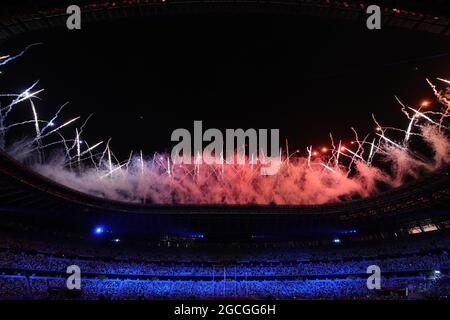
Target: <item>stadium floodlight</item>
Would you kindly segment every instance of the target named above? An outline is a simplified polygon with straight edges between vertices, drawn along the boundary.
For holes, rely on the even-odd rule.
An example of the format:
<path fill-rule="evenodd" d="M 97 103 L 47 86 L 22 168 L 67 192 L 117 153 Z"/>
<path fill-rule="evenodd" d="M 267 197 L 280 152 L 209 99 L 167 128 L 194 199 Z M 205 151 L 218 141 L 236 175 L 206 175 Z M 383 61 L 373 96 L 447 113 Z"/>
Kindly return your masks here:
<path fill-rule="evenodd" d="M 102 235 L 105 231 L 104 227 L 102 226 L 96 226 L 94 229 L 94 234 L 97 235 Z"/>
<path fill-rule="evenodd" d="M 336 239 L 333 239 L 333 243 L 336 244 L 340 244 L 341 242 L 342 241 L 338 238 L 334 238 Z"/>
<path fill-rule="evenodd" d="M 202 239 L 204 238 L 204 235 L 202 234 L 194 234 L 190 236 L 193 238 Z"/>

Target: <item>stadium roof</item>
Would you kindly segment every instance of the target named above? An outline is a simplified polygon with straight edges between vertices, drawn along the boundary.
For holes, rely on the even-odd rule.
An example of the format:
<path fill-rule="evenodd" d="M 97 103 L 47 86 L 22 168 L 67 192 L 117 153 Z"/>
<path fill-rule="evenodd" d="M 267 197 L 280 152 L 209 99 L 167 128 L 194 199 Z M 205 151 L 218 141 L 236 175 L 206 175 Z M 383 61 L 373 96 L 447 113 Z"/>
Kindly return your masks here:
<path fill-rule="evenodd" d="M 449 20 L 450 6 L 447 0 L 419 0 L 407 1 L 383 0 L 379 1 L 353 0 L 342 1 L 332 0 L 272 0 L 265 1 L 255 0 L 117 0 L 113 1 L 91 0 L 76 1 L 82 9 L 83 23 L 104 22 L 112 20 L 159 15 L 175 14 L 245 12 L 268 13 L 303 15 L 333 19 L 341 19 L 363 23 L 367 16 L 366 9 L 368 5 L 377 4 L 382 8 L 382 26 L 397 27 L 450 36 Z M 65 27 L 67 18 L 66 10 L 71 1 L 61 0 L 48 0 L 40 1 L 20 0 L 8 1 L 2 0 L 0 18 L 0 42 L 5 41 L 22 33 L 45 29 Z"/>

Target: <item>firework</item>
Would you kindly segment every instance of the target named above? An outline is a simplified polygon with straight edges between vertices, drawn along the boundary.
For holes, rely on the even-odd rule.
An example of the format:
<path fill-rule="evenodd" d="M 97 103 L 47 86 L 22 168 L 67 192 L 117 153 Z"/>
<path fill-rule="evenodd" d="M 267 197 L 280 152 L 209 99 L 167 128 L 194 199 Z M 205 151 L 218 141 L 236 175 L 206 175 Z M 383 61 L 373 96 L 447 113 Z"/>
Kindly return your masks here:
<path fill-rule="evenodd" d="M 272 176 L 260 176 L 260 169 L 264 168 L 265 158 L 263 152 L 258 158 L 253 155 L 236 164 L 227 163 L 221 153 L 221 162 L 216 164 L 205 164 L 202 153 L 196 152 L 191 164 L 173 164 L 168 155 L 156 153 L 147 158 L 140 149 L 139 153 L 130 152 L 126 161 L 118 161 L 111 148 L 111 138 L 105 143 L 101 141 L 90 146 L 83 138 L 83 131 L 91 115 L 80 126 L 72 130 L 73 137 L 66 137 L 64 128 L 72 127 L 81 117 L 75 117 L 65 121 L 60 121 L 67 103 L 63 104 L 50 120 L 40 119 L 35 101 L 44 89 L 37 89 L 37 81 L 22 93 L 0 95 L 2 99 L 8 100 L 4 107 L 0 107 L 0 147 L 14 157 L 29 164 L 34 170 L 74 189 L 97 196 L 116 200 L 139 203 L 188 204 L 322 204 L 369 196 L 379 192 L 379 182 L 396 187 L 409 176 L 418 177 L 426 171 L 433 171 L 449 163 L 450 145 L 447 134 L 448 128 L 445 122 L 449 115 L 450 101 L 450 90 L 439 91 L 436 86 L 427 80 L 442 108 L 438 110 L 423 110 L 409 107 L 396 98 L 409 122 L 406 129 L 384 126 L 372 115 L 376 131 L 362 137 L 352 128 L 356 139 L 350 143 L 334 139 L 330 133 L 331 147 L 306 147 L 303 154 L 299 149 L 290 155 L 287 139 L 284 153 L 280 150 L 279 157 L 280 171 Z M 27 139 L 6 145 L 5 136 L 17 126 L 33 126 L 33 134 Z M 16 123 L 8 123 L 8 115 L 15 108 L 27 103 L 31 108 L 32 118 Z M 410 148 L 412 138 L 422 139 L 435 154 L 429 159 Z M 25 53 L 29 48 L 15 56 L 0 56 L 0 66 L 12 61 Z M 63 151 L 60 156 L 49 157 L 45 150 L 62 147 Z M 387 134 L 392 130 L 404 133 L 401 142 Z M 376 162 L 388 163 L 390 168 L 374 167 Z M 448 85 L 450 81 L 438 77 L 441 83 Z M 97 151 L 101 145 L 105 145 L 103 151 Z M 236 151 L 235 158 L 241 154 Z"/>

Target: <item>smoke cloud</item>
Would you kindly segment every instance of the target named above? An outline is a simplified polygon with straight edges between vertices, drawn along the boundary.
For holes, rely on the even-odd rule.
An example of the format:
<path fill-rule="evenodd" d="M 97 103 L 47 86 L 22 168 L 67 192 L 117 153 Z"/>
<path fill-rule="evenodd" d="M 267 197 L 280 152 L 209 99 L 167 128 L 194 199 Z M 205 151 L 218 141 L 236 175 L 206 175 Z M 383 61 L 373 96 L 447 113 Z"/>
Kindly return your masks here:
<path fill-rule="evenodd" d="M 53 129 L 54 122 L 61 109 L 51 121 L 39 120 L 36 112 L 35 117 L 20 124 L 7 124 L 7 115 L 16 104 L 28 102 L 34 109 L 33 99 L 36 93 L 29 91 L 15 96 L 14 100 L 0 109 L 0 140 L 5 151 L 37 172 L 57 182 L 79 191 L 99 197 L 121 201 L 137 203 L 174 204 L 207 204 L 314 205 L 339 202 L 372 196 L 388 188 L 394 188 L 445 166 L 449 164 L 450 146 L 446 122 L 449 116 L 450 100 L 449 90 L 440 91 L 430 83 L 435 94 L 442 107 L 439 111 L 419 111 L 402 105 L 402 110 L 411 122 L 406 130 L 384 127 L 377 122 L 379 131 L 360 140 L 357 135 L 352 145 L 345 146 L 332 141 L 333 148 L 324 153 L 311 147 L 304 153 L 287 154 L 286 149 L 280 159 L 280 171 L 273 176 L 262 176 L 259 172 L 264 162 L 247 160 L 245 164 L 196 164 L 194 159 L 192 165 L 172 164 L 169 154 L 155 154 L 149 157 L 137 152 L 124 162 L 118 162 L 107 143 L 99 143 L 91 147 L 80 143 L 84 125 L 76 130 L 77 136 L 71 139 L 64 138 L 59 129 L 72 124 L 73 120 Z M 5 137 L 17 125 L 29 126 L 35 136 L 7 144 Z M 421 152 L 414 150 L 413 145 L 422 144 Z M 391 131 L 395 131 L 397 139 L 389 138 Z M 56 137 L 51 142 L 45 142 L 48 137 Z"/>

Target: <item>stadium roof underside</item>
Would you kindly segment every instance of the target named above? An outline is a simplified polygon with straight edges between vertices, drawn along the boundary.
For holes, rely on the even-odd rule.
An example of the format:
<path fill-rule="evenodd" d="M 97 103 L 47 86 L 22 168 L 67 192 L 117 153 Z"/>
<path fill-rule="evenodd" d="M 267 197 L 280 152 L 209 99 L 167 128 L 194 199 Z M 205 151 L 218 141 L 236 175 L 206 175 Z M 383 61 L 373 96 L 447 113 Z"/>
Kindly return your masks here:
<path fill-rule="evenodd" d="M 398 27 L 417 31 L 428 32 L 450 36 L 449 19 L 450 8 L 447 0 L 415 0 L 406 2 L 393 0 L 375 1 L 362 0 L 358 1 L 310 0 L 169 0 L 127 0 L 105 1 L 82 0 L 76 2 L 82 9 L 82 23 L 104 22 L 121 19 L 159 15 L 213 13 L 235 13 L 244 12 L 301 15 L 333 19 L 342 19 L 361 23 L 365 25 L 367 5 L 376 4 L 382 8 L 382 27 Z M 21 0 L 7 1 L 3 0 L 1 5 L 0 20 L 0 42 L 5 41 L 17 35 L 31 31 L 65 27 L 67 18 L 66 9 L 72 2 L 64 0 L 55 0 L 33 1 Z"/>

